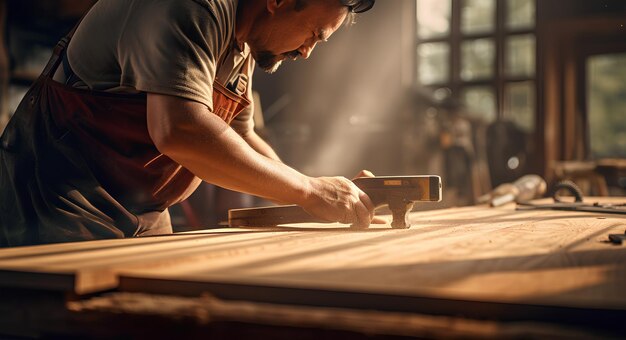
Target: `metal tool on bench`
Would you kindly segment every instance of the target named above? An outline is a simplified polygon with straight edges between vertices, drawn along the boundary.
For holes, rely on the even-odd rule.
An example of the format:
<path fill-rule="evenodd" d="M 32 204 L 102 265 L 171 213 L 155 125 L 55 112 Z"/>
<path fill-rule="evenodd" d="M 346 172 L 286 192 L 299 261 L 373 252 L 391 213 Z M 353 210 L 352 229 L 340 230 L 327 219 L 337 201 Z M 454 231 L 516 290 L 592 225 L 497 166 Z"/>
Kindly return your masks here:
<path fill-rule="evenodd" d="M 405 229 L 410 227 L 408 216 L 415 202 L 437 202 L 441 200 L 441 178 L 437 176 L 389 176 L 385 177 L 357 178 L 353 182 L 368 195 L 376 207 L 387 205 L 391 211 L 393 216 L 392 227 Z M 234 227 L 266 227 L 284 224 L 313 222 L 324 223 L 329 222 L 312 216 L 299 206 L 289 205 L 285 206 L 276 206 L 242 209 L 229 209 L 229 226 Z"/>
<path fill-rule="evenodd" d="M 510 202 L 520 202 L 527 201 L 539 197 L 545 193 L 547 185 L 544 179 L 537 175 L 531 175 L 526 175 L 511 183 L 505 183 L 498 186 L 491 192 L 478 198 L 479 203 L 488 203 L 493 207 L 497 207 Z"/>
<path fill-rule="evenodd" d="M 554 203 L 546 204 L 535 204 L 527 202 L 518 202 L 517 210 L 530 210 L 537 209 L 560 210 L 599 213 L 626 214 L 626 202 L 619 204 L 605 204 L 595 203 L 591 204 L 587 203 L 583 203 L 583 194 L 576 184 L 570 181 L 562 181 L 556 185 L 553 191 L 553 195 Z M 565 190 L 571 194 L 574 198 L 574 202 L 565 202 L 559 195 L 560 190 Z"/>

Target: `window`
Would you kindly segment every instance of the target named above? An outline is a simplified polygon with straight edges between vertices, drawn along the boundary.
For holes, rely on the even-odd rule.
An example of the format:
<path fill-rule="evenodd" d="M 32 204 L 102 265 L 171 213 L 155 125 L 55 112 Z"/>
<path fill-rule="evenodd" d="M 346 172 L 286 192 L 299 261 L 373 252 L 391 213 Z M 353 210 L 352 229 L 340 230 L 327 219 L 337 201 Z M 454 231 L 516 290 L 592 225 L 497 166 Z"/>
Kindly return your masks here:
<path fill-rule="evenodd" d="M 495 95 L 492 87 L 486 86 L 472 86 L 470 87 L 464 87 L 462 95 L 462 102 L 466 103 L 466 104 L 470 117 L 477 119 L 481 119 L 488 122 L 495 121 L 497 116 Z"/>
<path fill-rule="evenodd" d="M 626 89 L 623 84 L 626 77 L 626 53 L 590 56 L 587 60 L 587 108 L 589 123 L 589 135 L 591 155 L 595 158 L 609 157 L 614 158 L 626 158 Z"/>
<path fill-rule="evenodd" d="M 451 0 L 429 0 L 425 1 L 417 1 L 418 36 L 423 39 L 428 39 L 449 36 L 450 30 Z"/>
<path fill-rule="evenodd" d="M 536 0 L 416 0 L 417 18 L 417 84 L 434 90 L 441 88 L 450 88 L 453 98 L 465 104 L 471 116 L 489 123 L 499 118 L 512 121 L 521 129 L 529 133 L 534 131 L 536 106 L 536 51 L 535 24 Z"/>
<path fill-rule="evenodd" d="M 528 34 L 523 35 L 515 35 L 511 36 L 506 40 L 505 59 L 505 68 L 506 76 L 513 77 L 530 77 L 534 76 L 535 70 L 535 40 L 534 35 Z"/>
<path fill-rule="evenodd" d="M 461 32 L 464 34 L 476 34 L 493 32 L 495 28 L 495 2 L 492 0 L 464 0 L 461 4 L 462 7 L 461 12 Z"/>
<path fill-rule="evenodd" d="M 449 45 L 444 43 L 435 42 L 433 43 L 426 43 L 418 45 L 418 50 L 420 74 L 420 82 L 424 84 L 442 84 L 449 81 L 449 65 L 447 61 L 450 54 Z"/>
<path fill-rule="evenodd" d="M 527 132 L 532 132 L 534 125 L 534 111 L 535 95 L 534 83 L 529 81 L 524 82 L 510 82 L 505 86 L 504 99 L 504 117 L 509 120 L 515 123 L 518 127 Z"/>
<path fill-rule="evenodd" d="M 466 40 L 462 42 L 461 51 L 461 73 L 460 77 L 462 81 L 467 81 L 487 79 L 493 78 L 495 61 L 495 45 L 493 39 L 487 38 L 480 39 Z"/>

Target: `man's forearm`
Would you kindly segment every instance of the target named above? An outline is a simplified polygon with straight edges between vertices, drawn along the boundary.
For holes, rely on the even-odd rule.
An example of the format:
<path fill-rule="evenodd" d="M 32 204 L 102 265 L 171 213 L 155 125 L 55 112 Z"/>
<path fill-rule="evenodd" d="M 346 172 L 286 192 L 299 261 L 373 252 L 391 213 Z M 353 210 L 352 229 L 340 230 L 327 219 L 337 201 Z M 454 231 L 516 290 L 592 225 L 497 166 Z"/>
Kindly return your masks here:
<path fill-rule="evenodd" d="M 306 200 L 309 188 L 308 177 L 269 156 L 265 157 L 256 151 L 223 121 L 201 104 L 179 98 L 153 94 L 148 94 L 148 126 L 151 137 L 159 150 L 204 180 L 226 188 L 259 196 L 278 201 L 300 204 Z"/>
<path fill-rule="evenodd" d="M 246 142 L 255 150 L 262 155 L 274 160 L 281 161 L 279 157 L 271 146 L 264 140 L 256 133 L 256 132 L 252 131 L 243 137 Z"/>
<path fill-rule="evenodd" d="M 206 106 L 196 102 L 176 97 L 149 93 L 147 100 L 147 119 L 148 131 L 157 149 L 205 181 L 230 189 L 263 197 L 275 201 L 300 205 L 313 216 L 329 221 L 337 221 L 367 227 L 372 219 L 374 207 L 369 197 L 352 182 L 344 177 L 308 177 L 289 167 L 278 160 L 263 155 L 254 149 L 219 117 L 210 112 Z M 254 145 L 268 145 L 252 143 Z"/>

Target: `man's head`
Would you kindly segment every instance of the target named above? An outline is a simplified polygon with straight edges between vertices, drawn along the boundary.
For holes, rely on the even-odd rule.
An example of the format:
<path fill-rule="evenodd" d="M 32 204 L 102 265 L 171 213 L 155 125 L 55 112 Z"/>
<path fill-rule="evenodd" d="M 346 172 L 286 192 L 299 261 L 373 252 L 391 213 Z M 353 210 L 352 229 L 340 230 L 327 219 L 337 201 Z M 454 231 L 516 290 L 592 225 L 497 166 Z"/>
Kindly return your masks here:
<path fill-rule="evenodd" d="M 355 14 L 369 10 L 374 4 L 375 0 L 267 0 L 259 2 L 263 3 L 264 8 L 259 8 L 257 15 L 253 17 L 244 41 L 250 46 L 253 57 L 261 68 L 270 73 L 276 71 L 284 59 L 308 58 L 317 43 L 326 41 L 344 22 L 352 22 Z"/>

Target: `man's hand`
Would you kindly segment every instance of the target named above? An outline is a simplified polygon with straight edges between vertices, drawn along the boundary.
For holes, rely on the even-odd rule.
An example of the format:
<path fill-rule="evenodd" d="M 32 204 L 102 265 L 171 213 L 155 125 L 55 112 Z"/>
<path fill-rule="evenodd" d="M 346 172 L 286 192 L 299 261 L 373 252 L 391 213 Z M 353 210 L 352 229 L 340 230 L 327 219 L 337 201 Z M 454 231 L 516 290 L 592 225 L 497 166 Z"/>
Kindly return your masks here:
<path fill-rule="evenodd" d="M 352 178 L 352 180 L 354 180 L 358 178 L 367 178 L 376 177 L 373 173 L 368 170 L 361 170 L 357 175 Z M 386 218 L 381 216 L 375 216 L 375 214 L 372 220 L 371 219 L 371 224 L 388 224 L 389 222 L 390 221 Z"/>
<path fill-rule="evenodd" d="M 343 177 L 319 177 L 310 179 L 310 192 L 306 201 L 300 205 L 311 215 L 333 222 L 337 222 L 349 224 L 356 228 L 367 228 L 370 224 L 374 216 L 374 206 L 369 197 L 351 181 Z"/>
<path fill-rule="evenodd" d="M 337 221 L 342 223 L 351 224 L 355 228 L 367 228 L 371 223 L 378 224 L 387 224 L 388 220 L 382 217 L 378 217 L 374 215 L 374 206 L 370 198 L 359 188 L 351 181 L 343 177 L 320 177 L 311 179 L 311 193 L 308 200 L 301 206 L 311 215 L 333 222 Z M 362 170 L 353 179 L 365 177 L 375 177 L 369 170 Z"/>

